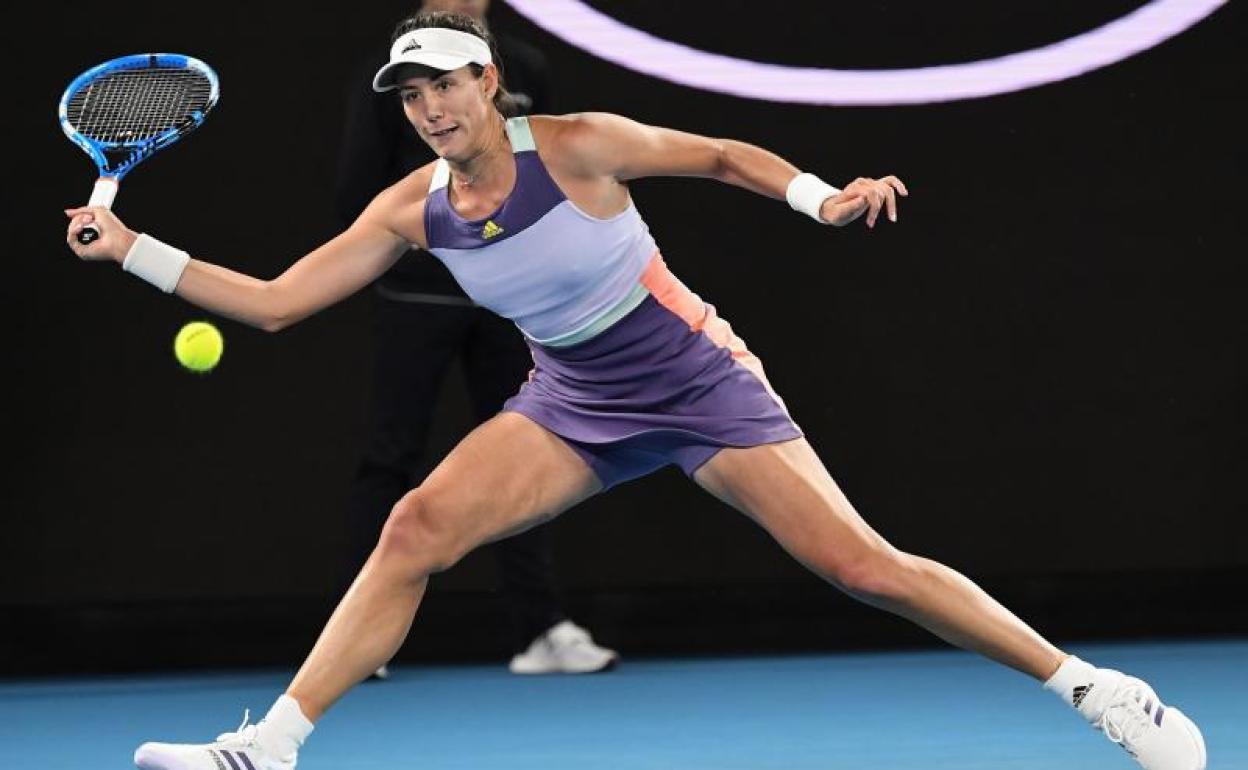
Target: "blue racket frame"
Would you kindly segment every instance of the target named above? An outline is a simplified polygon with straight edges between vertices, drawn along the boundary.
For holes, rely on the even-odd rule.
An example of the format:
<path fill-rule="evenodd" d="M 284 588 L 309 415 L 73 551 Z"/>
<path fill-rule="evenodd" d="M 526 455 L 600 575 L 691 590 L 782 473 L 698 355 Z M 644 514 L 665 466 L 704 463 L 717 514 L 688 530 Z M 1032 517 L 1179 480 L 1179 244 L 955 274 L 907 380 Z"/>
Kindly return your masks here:
<path fill-rule="evenodd" d="M 148 53 L 119 57 L 98 65 L 84 72 L 72 81 L 61 97 L 58 112 L 61 128 L 68 138 L 84 150 L 96 164 L 102 177 L 111 178 L 118 181 L 136 165 L 200 125 L 219 98 L 219 80 L 215 72 L 204 62 L 196 58 L 179 54 L 161 53 Z M 207 104 L 203 110 L 193 112 L 183 124 L 169 129 L 158 136 L 131 142 L 100 142 L 81 135 L 69 122 L 67 112 L 70 99 L 91 81 L 113 71 L 141 68 L 193 69 L 203 73 L 210 83 L 210 92 Z M 109 151 L 116 153 L 130 152 L 118 163 L 112 166 L 107 154 Z"/>

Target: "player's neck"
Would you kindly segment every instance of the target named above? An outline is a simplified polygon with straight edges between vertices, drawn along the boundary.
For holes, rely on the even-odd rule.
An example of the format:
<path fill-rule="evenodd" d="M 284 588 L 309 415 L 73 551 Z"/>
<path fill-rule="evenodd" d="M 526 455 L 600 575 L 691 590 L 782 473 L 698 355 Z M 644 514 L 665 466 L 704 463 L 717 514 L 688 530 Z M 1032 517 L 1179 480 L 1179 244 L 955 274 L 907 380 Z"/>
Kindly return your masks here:
<path fill-rule="evenodd" d="M 501 121 L 489 133 L 484 140 L 480 151 L 460 162 L 450 161 L 451 178 L 454 188 L 471 192 L 475 194 L 488 193 L 500 188 L 510 189 L 514 182 L 514 164 L 511 148 Z"/>

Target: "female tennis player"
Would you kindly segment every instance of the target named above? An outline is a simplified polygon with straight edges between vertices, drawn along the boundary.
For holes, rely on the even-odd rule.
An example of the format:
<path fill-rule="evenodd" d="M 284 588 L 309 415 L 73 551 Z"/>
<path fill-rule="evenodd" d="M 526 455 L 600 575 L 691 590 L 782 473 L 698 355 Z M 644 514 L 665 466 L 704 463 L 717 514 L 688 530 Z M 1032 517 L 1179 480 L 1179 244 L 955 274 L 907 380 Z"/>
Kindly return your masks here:
<path fill-rule="evenodd" d="M 1086 663 L 1057 649 L 965 577 L 934 561 L 899 551 L 874 532 L 843 495 L 764 376 L 761 366 L 723 318 L 671 274 L 628 192 L 627 181 L 648 176 L 704 176 L 780 200 L 823 223 L 842 227 L 862 217 L 873 228 L 882 215 L 893 222 L 906 187 L 897 177 L 854 179 L 841 191 L 758 146 L 643 125 L 608 113 L 505 120 L 497 107 L 505 98 L 487 32 L 467 17 L 435 13 L 408 19 L 395 31 L 389 62 L 375 74 L 375 90 L 396 89 L 413 127 L 440 158 L 382 192 L 347 230 L 305 256 L 274 280 L 262 281 L 200 260 L 126 226 L 106 208 L 69 209 L 68 244 L 84 260 L 114 260 L 129 272 L 212 312 L 273 332 L 289 326 L 369 285 L 414 243 L 444 261 L 473 300 L 516 322 L 531 346 L 536 369 L 500 414 L 468 435 L 422 484 L 396 503 L 377 545 L 292 682 L 263 719 L 204 745 L 143 744 L 134 759 L 144 770 L 287 770 L 313 727 L 337 699 L 393 656 L 407 634 L 431 574 L 446 569 L 476 546 L 548 519 L 593 494 L 668 464 L 677 464 L 702 487 L 761 524 L 794 558 L 847 594 L 918 623 L 941 638 L 1034 677 L 1150 770 L 1203 770 L 1206 761 L 1202 736 L 1186 715 L 1164 705 L 1144 681 Z M 96 243 L 79 245 L 75 235 L 90 222 L 102 232 Z"/>

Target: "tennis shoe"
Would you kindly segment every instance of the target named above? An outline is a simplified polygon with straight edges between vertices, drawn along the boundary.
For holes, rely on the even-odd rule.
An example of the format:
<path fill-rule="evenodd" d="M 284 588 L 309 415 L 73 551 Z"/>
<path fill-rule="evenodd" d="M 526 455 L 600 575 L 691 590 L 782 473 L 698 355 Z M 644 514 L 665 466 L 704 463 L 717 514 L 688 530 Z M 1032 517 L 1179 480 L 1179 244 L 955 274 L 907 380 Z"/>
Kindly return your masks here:
<path fill-rule="evenodd" d="M 1108 695 L 1097 699 L 1099 714 L 1092 719 L 1092 725 L 1134 758 L 1144 770 L 1205 770 L 1207 759 L 1206 749 L 1202 734 L 1193 722 L 1180 710 L 1164 705 L 1151 687 L 1141 680 L 1113 671 L 1102 669 L 1104 673 L 1116 674 L 1105 689 Z"/>
<path fill-rule="evenodd" d="M 613 667 L 618 660 L 618 652 L 597 645 L 586 630 L 569 621 L 565 620 L 553 626 L 532 642 L 525 651 L 513 657 L 509 665 L 510 672 L 517 674 L 577 673 L 591 673 L 607 670 Z"/>
<path fill-rule="evenodd" d="M 258 725 L 247 725 L 249 713 L 245 713 L 243 723 L 236 731 L 222 734 L 212 744 L 188 744 L 145 743 L 136 750 L 134 761 L 139 770 L 293 770 L 296 765 L 296 754 L 281 758 L 270 756 L 257 742 Z"/>

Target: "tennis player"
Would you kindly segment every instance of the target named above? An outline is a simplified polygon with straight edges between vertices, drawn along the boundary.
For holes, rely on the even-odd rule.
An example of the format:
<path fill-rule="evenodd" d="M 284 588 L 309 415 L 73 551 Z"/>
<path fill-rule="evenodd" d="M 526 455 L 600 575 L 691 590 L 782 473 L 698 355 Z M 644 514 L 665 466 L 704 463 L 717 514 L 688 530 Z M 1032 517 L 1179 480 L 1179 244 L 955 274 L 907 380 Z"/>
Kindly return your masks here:
<path fill-rule="evenodd" d="M 414 243 L 442 259 L 474 301 L 517 323 L 532 350 L 536 369 L 498 415 L 469 434 L 421 485 L 397 502 L 371 555 L 288 688 L 261 720 L 203 745 L 143 744 L 135 763 L 145 770 L 288 770 L 316 721 L 347 691 L 392 657 L 407 634 L 431 574 L 448 568 L 476 546 L 548 519 L 595 493 L 674 463 L 706 490 L 755 519 L 798 561 L 841 590 L 862 601 L 914 621 L 944 640 L 1032 676 L 1150 770 L 1204 770 L 1206 749 L 1196 725 L 1137 678 L 1089 664 L 1056 648 L 965 577 L 939 563 L 895 549 L 865 522 L 841 492 L 764 376 L 761 365 L 722 317 L 671 273 L 629 194 L 628 181 L 649 176 L 709 177 L 778 200 L 822 223 L 843 226 L 862 218 L 868 227 L 895 218 L 906 186 L 895 176 L 855 179 L 840 190 L 757 146 L 643 125 L 608 113 L 504 119 L 495 105 L 506 98 L 487 33 L 468 17 L 433 13 L 406 20 L 396 29 L 388 63 L 375 74 L 374 89 L 396 91 L 414 128 L 440 158 L 380 193 L 347 230 L 299 260 L 275 280 L 263 281 L 208 263 L 127 226 L 99 206 L 69 209 L 68 244 L 81 259 L 117 261 L 123 269 L 212 312 L 270 331 L 283 329 L 370 284 Z M 97 242 L 80 246 L 74 236 L 90 222 L 102 231 Z"/>

